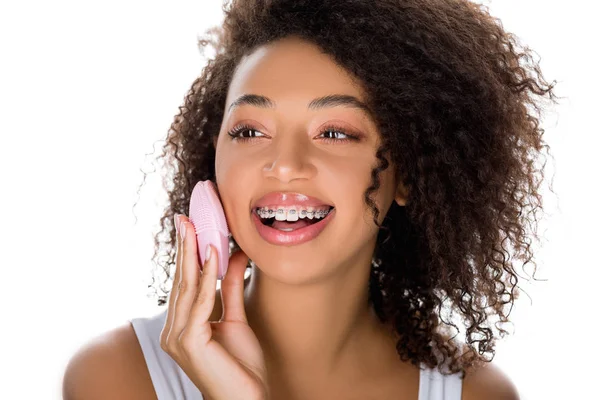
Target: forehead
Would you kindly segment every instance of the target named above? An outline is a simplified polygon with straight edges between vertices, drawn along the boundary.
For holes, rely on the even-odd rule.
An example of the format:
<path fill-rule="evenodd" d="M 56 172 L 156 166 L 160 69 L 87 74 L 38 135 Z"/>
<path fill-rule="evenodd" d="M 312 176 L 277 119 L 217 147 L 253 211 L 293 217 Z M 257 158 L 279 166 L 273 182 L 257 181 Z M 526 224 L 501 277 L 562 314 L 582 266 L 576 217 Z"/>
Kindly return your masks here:
<path fill-rule="evenodd" d="M 328 55 L 323 53 L 316 45 L 298 38 L 286 38 L 257 48 L 253 53 L 242 59 L 236 69 L 228 91 L 227 101 L 228 105 L 239 96 L 248 93 L 258 93 L 277 99 L 277 103 L 296 100 L 310 100 L 317 97 L 329 95 L 333 93 L 353 96 L 364 101 L 363 91 L 359 82 L 347 71 L 339 65 Z"/>

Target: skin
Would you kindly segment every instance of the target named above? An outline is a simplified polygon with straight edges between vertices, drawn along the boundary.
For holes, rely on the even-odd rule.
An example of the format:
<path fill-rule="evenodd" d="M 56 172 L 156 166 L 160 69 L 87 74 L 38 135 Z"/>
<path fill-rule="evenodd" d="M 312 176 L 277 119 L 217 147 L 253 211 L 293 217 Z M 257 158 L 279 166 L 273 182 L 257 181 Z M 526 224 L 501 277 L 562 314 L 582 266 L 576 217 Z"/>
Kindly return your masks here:
<path fill-rule="evenodd" d="M 244 302 L 249 323 L 264 349 L 267 369 L 278 374 L 269 382 L 280 382 L 280 391 L 298 393 L 310 387 L 344 389 L 349 381 L 380 382 L 378 377 L 408 366 L 400 362 L 395 349 L 395 338 L 391 330 L 380 323 L 367 303 L 369 273 L 376 242 L 377 229 L 363 200 L 363 193 L 371 182 L 371 170 L 376 161 L 375 153 L 381 139 L 372 117 L 362 109 L 339 106 L 315 110 L 306 109 L 309 102 L 318 97 L 335 94 L 350 95 L 364 102 L 365 98 L 359 83 L 314 45 L 295 38 L 289 38 L 259 48 L 239 63 L 228 91 L 224 117 L 216 145 L 216 180 L 231 232 L 240 246 L 256 264 L 244 293 Z M 288 191 L 309 194 L 335 206 L 336 215 L 325 230 L 314 240 L 296 246 L 275 246 L 260 238 L 251 220 L 250 209 L 259 198 L 272 191 Z M 381 212 L 380 223 L 394 200 L 403 206 L 406 196 L 404 189 L 395 179 L 392 167 L 381 174 L 381 187 L 374 198 Z M 245 104 L 230 110 L 229 105 L 242 94 L 266 95 L 277 105 L 272 109 Z M 250 141 L 242 142 L 232 140 L 227 131 L 243 121 L 257 130 Z M 339 141 L 347 137 L 340 133 L 322 133 L 322 128 L 330 121 L 342 126 L 345 133 L 362 135 L 358 141 Z M 326 137 L 339 142 L 324 141 Z"/>
<path fill-rule="evenodd" d="M 216 261 L 213 256 L 199 275 L 193 227 L 185 215 L 180 218 L 188 233 L 184 244 L 178 239 L 177 264 L 166 324 L 161 335 L 161 347 L 171 355 L 198 387 L 212 382 L 221 398 L 255 398 L 264 381 L 268 382 L 269 399 L 418 399 L 419 369 L 400 360 L 395 347 L 397 336 L 391 328 L 381 324 L 367 304 L 369 272 L 377 231 L 362 197 L 370 182 L 370 173 L 380 137 L 371 117 L 358 109 L 339 107 L 308 111 L 306 105 L 316 97 L 334 94 L 350 95 L 365 101 L 360 84 L 316 47 L 302 40 L 289 38 L 259 48 L 240 63 L 229 89 L 220 134 L 215 141 L 217 183 L 231 232 L 243 251 L 233 255 L 221 290 L 216 290 Z M 127 323 L 87 343 L 70 360 L 63 377 L 63 398 L 67 400 L 116 398 L 139 399 L 156 398 L 143 353 L 131 324 Z M 317 197 L 336 207 L 336 215 L 324 232 L 314 240 L 297 246 L 272 246 L 259 236 L 250 218 L 250 209 L 256 200 L 272 191 L 294 191 Z M 490 362 L 484 367 L 470 371 L 462 385 L 461 400 L 519 400 L 514 383 L 497 367 Z M 380 174 L 382 185 L 374 198 L 381 212 L 380 223 L 392 203 L 405 204 L 406 190 L 396 181 L 391 168 Z M 364 136 L 357 142 L 324 142 L 323 137 L 340 140 L 344 135 L 323 136 L 320 127 L 331 121 L 348 128 L 348 133 L 359 132 Z M 249 93 L 267 96 L 277 104 L 272 110 L 246 105 L 229 112 L 229 105 L 241 95 Z M 250 122 L 262 137 L 246 142 L 233 142 L 226 132 L 240 122 Z M 258 265 L 241 288 L 247 255 Z M 247 366 L 261 366 L 253 375 L 239 365 L 238 360 L 244 360 Z M 263 369 L 263 355 L 268 376 L 259 381 L 255 379 Z M 231 354 L 219 353 L 223 347 Z"/>

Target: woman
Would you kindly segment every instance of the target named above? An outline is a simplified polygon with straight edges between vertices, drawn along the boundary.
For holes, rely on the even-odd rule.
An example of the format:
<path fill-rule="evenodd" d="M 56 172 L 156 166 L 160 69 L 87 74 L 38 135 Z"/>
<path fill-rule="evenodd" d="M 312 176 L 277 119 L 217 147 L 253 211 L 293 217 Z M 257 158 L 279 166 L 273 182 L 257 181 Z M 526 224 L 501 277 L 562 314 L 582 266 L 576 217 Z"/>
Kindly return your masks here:
<path fill-rule="evenodd" d="M 175 172 L 169 191 L 170 205 L 160 223 L 168 231 L 166 276 L 174 263 L 176 271 L 167 310 L 154 318 L 137 318 L 83 348 L 68 365 L 64 381 L 65 399 L 85 398 L 288 399 L 518 399 L 517 389 L 492 362 L 496 338 L 507 333 L 502 327 L 518 294 L 516 260 L 532 261 L 526 229 L 530 209 L 540 209 L 539 183 L 544 174 L 531 161 L 545 146 L 536 111 L 541 97 L 555 98 L 537 65 L 484 7 L 467 1 L 385 0 L 235 0 L 224 8 L 226 15 L 222 29 L 200 43 L 214 45 L 216 53 L 195 82 L 171 128 L 164 151 Z M 197 264 L 198 245 L 192 224 L 185 215 L 194 185 L 210 179 L 218 189 L 236 250 L 219 293 L 216 289 L 216 251 L 202 267 Z M 246 266 L 252 270 L 244 282 Z"/>

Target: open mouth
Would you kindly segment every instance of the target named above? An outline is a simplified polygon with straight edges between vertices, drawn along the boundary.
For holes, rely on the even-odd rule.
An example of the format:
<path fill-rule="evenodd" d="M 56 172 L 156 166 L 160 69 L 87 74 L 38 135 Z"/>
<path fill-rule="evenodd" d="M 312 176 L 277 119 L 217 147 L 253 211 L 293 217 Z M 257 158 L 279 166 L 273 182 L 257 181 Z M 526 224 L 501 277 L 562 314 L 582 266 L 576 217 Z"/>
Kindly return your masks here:
<path fill-rule="evenodd" d="M 284 231 L 291 231 L 303 228 L 307 226 L 313 225 L 324 219 L 334 208 L 332 205 L 327 208 L 322 208 L 317 212 L 312 212 L 300 211 L 299 215 L 298 215 L 288 219 L 281 220 L 283 217 L 277 218 L 274 213 L 263 213 L 259 214 L 256 208 L 254 211 L 263 225 L 276 229 Z"/>

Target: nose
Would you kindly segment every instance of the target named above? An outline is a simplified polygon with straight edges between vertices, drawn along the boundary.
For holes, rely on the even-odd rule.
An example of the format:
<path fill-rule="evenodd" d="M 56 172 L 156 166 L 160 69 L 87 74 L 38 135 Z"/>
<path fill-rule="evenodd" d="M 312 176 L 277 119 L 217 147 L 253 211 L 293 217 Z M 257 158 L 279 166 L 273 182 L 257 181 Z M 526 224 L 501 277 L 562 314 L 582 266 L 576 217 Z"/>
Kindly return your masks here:
<path fill-rule="evenodd" d="M 272 150 L 269 154 L 269 159 L 266 163 L 263 169 L 263 174 L 265 178 L 274 178 L 284 183 L 288 183 L 295 179 L 311 179 L 316 173 L 316 168 L 311 159 L 310 144 L 306 142 L 310 140 L 305 133 L 299 133 L 295 134 L 289 131 L 289 133 L 278 136 L 277 143 L 272 146 Z"/>

